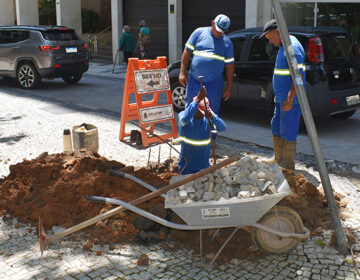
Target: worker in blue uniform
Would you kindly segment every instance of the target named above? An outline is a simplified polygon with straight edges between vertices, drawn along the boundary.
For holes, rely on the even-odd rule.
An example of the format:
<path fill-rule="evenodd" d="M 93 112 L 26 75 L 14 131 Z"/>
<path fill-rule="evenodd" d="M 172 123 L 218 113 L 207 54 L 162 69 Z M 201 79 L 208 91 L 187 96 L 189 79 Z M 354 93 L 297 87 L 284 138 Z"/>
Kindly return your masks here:
<path fill-rule="evenodd" d="M 274 156 L 270 159 L 262 161 L 266 162 L 277 162 L 282 167 L 291 170 L 295 170 L 295 164 L 294 160 L 296 155 L 296 139 L 298 135 L 301 112 L 300 105 L 296 93 L 288 63 L 286 57 L 283 45 L 277 25 L 276 20 L 272 19 L 264 25 L 263 33 L 260 37 L 266 37 L 274 46 L 279 47 L 273 77 L 273 89 L 275 97 L 275 106 L 274 113 L 271 124 L 274 146 Z M 304 84 L 305 84 L 305 70 L 306 72 L 304 49 L 296 37 L 290 35 L 291 45 L 292 45 Z"/>
<path fill-rule="evenodd" d="M 203 87 L 193 99 L 193 101 L 187 106 L 185 110 L 179 113 L 179 131 L 181 143 L 181 154 L 178 163 L 179 172 L 182 174 L 190 174 L 198 172 L 199 170 L 208 168 L 210 164 L 209 161 L 211 146 L 211 141 L 207 119 L 209 119 L 212 133 L 217 133 L 217 131 L 224 131 L 226 128 L 224 121 L 210 109 L 209 101 L 206 97 L 206 89 Z M 205 101 L 206 103 L 206 111 L 205 108 Z"/>
<path fill-rule="evenodd" d="M 231 97 L 234 72 L 234 67 L 233 46 L 231 40 L 224 34 L 228 29 L 230 25 L 230 20 L 226 15 L 220 14 L 212 22 L 212 27 L 207 27 L 197 28 L 190 36 L 185 46 L 182 56 L 179 77 L 179 81 L 186 89 L 186 106 L 189 106 L 193 99 L 197 94 L 201 87 L 198 76 L 203 76 L 203 83 L 207 90 L 207 94 L 212 110 L 218 115 L 220 111 L 221 98 L 224 97 L 225 102 Z M 226 88 L 223 94 L 224 74 L 226 81 Z M 190 65 L 189 77 L 188 78 L 186 72 Z"/>

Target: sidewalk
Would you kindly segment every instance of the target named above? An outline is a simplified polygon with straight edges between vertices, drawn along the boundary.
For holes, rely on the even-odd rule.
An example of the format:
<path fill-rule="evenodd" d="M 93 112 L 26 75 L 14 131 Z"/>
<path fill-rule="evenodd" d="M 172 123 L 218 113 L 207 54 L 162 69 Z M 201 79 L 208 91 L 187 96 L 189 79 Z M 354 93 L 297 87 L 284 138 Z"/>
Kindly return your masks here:
<path fill-rule="evenodd" d="M 104 62 L 105 63 L 99 62 L 90 62 L 90 66 L 88 71 L 83 75 L 87 75 L 98 76 L 105 78 L 118 79 L 125 79 L 126 71 L 126 65 L 124 64 L 116 64 L 115 66 L 112 64 Z"/>

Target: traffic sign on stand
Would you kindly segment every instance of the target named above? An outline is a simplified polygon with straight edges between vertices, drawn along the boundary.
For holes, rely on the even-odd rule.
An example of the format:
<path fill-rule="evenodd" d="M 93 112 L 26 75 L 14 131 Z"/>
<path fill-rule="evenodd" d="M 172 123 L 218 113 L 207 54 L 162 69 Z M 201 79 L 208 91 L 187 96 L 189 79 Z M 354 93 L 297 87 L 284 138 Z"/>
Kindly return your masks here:
<path fill-rule="evenodd" d="M 146 147 L 151 143 L 160 142 L 159 138 L 150 136 L 154 131 L 155 124 L 163 122 L 170 122 L 171 126 L 171 132 L 163 135 L 159 135 L 162 139 L 177 138 L 177 131 L 174 111 L 172 103 L 172 98 L 167 68 L 166 57 L 158 57 L 154 60 L 140 60 L 136 58 L 129 58 L 126 75 L 122 107 L 119 140 L 124 141 L 125 137 L 129 137 L 131 133 L 125 131 L 126 122 L 138 119 L 141 129 L 142 146 Z M 166 97 L 166 103 L 159 104 L 159 97 L 160 93 L 165 93 Z M 153 99 L 149 101 L 143 101 L 141 97 L 145 95 L 153 95 Z M 131 94 L 135 94 L 136 103 L 129 103 Z"/>

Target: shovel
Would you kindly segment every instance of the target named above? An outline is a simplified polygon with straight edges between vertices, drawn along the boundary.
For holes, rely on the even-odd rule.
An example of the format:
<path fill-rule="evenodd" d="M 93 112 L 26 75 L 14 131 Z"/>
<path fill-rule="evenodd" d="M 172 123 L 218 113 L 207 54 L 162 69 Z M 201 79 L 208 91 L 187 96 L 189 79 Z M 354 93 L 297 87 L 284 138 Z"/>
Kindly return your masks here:
<path fill-rule="evenodd" d="M 40 215 L 39 218 L 39 234 L 41 257 L 47 245 L 55 241 L 91 225 L 92 225 L 100 221 L 115 215 L 127 209 L 121 206 L 120 206 L 109 211 L 92 218 L 81 223 L 50 236 L 46 236 L 43 226 Z M 169 190 L 177 187 L 187 183 L 208 174 L 233 162 L 239 159 L 236 157 L 231 157 L 221 162 L 206 169 L 204 169 L 181 180 L 172 184 L 168 185 L 150 193 L 140 197 L 130 202 L 130 204 L 135 206 L 159 196 Z"/>

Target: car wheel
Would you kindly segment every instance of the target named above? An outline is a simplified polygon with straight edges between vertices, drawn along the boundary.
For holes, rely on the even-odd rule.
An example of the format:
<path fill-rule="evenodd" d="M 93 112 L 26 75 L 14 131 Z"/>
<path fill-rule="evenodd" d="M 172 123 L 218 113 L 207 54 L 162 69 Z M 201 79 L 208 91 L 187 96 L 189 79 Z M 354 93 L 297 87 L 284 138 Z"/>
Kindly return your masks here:
<path fill-rule="evenodd" d="M 178 81 L 176 81 L 171 84 L 172 92 L 172 96 L 174 108 L 177 112 L 181 111 L 185 109 L 186 99 L 185 100 L 186 92 L 186 88 L 181 85 Z"/>
<path fill-rule="evenodd" d="M 24 63 L 19 66 L 17 72 L 17 81 L 20 86 L 21 87 L 25 89 L 33 89 L 39 86 L 41 79 L 39 74 L 37 71 L 36 67 L 32 64 L 28 63 Z"/>
<path fill-rule="evenodd" d="M 74 84 L 81 80 L 82 76 L 82 74 L 72 74 L 62 77 L 64 81 L 70 84 Z"/>
<path fill-rule="evenodd" d="M 354 114 L 355 114 L 356 110 L 357 109 L 353 109 L 353 110 L 345 112 L 335 114 L 331 115 L 331 118 L 338 119 L 346 119 L 350 117 Z"/>

